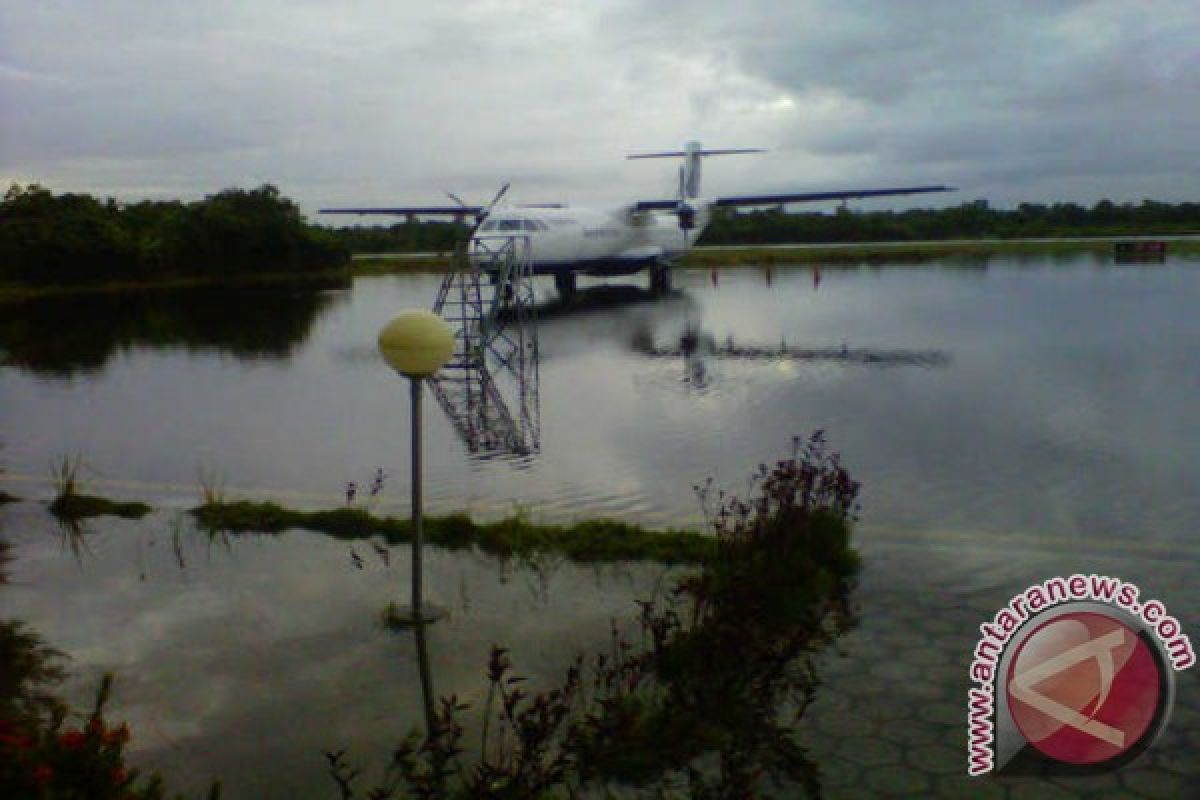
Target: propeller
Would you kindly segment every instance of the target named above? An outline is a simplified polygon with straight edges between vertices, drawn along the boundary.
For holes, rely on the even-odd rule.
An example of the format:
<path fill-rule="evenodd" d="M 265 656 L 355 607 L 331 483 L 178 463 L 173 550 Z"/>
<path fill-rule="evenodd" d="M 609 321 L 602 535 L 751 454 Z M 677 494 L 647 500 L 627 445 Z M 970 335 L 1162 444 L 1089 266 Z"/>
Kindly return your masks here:
<path fill-rule="evenodd" d="M 470 232 L 469 236 L 473 236 L 476 231 L 510 188 L 511 182 L 506 182 L 495 195 L 491 201 L 474 214 L 475 218 L 475 223 Z M 454 193 L 447 191 L 446 195 L 459 206 L 465 209 L 470 208 L 459 196 Z"/>

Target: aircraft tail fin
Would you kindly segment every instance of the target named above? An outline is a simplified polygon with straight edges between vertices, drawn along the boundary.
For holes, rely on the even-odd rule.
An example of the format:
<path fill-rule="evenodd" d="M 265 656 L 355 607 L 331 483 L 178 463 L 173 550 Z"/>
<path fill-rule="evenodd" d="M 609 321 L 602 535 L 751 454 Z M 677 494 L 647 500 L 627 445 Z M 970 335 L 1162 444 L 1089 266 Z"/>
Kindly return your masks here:
<path fill-rule="evenodd" d="M 701 162 L 703 157 L 710 156 L 757 153 L 766 152 L 756 148 L 728 149 L 703 149 L 699 141 L 691 141 L 686 144 L 684 150 L 628 155 L 627 159 L 662 158 L 680 157 L 684 159 L 681 184 L 681 201 L 685 198 L 696 198 L 700 195 L 701 175 Z"/>

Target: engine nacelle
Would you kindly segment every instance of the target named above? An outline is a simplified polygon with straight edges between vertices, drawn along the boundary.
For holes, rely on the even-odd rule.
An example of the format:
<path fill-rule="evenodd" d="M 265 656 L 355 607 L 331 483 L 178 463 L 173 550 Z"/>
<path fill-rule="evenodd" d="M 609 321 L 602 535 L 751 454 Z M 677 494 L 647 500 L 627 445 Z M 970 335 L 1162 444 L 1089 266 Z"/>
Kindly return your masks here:
<path fill-rule="evenodd" d="M 680 229 L 687 231 L 694 229 L 696 226 L 696 210 L 687 206 L 683 206 L 676 212 Z"/>

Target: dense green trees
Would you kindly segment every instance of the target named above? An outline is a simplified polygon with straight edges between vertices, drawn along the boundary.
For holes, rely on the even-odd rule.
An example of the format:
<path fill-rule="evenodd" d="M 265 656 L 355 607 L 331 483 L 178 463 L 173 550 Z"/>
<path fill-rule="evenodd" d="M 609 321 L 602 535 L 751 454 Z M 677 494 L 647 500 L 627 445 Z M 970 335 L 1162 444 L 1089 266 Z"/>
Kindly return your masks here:
<path fill-rule="evenodd" d="M 887 211 L 857 212 L 841 209 L 834 213 L 787 213 L 777 208 L 739 213 L 719 212 L 701 238 L 701 244 L 751 244 L 807 242 L 909 241 L 960 238 L 1029 238 L 1034 237 L 1200 233 L 1200 203 L 1169 204 L 1146 200 L 1138 205 L 1101 200 L 1090 209 L 1073 203 L 1037 204 L 1023 203 L 1013 210 L 992 210 L 983 199 L 944 209 L 921 209 L 897 212 Z"/>
<path fill-rule="evenodd" d="M 354 253 L 430 252 L 435 253 L 448 253 L 454 250 L 456 243 L 466 238 L 472 228 L 463 223 L 434 220 L 422 221 L 414 220 L 388 226 L 358 226 L 337 228 L 333 231 L 340 241 Z"/>
<path fill-rule="evenodd" d="M 933 240 L 959 238 L 1010 238 L 1200 232 L 1200 203 L 1169 204 L 1146 200 L 1138 205 L 1100 201 L 1090 209 L 1073 203 L 1037 204 L 1023 203 L 1013 210 L 992 210 L 983 199 L 948 208 L 865 212 L 840 209 L 834 212 L 787 212 L 777 208 L 736 213 L 730 210 L 718 210 L 699 243 L 712 245 Z M 339 240 L 354 253 L 423 252 L 449 252 L 470 229 L 460 223 L 436 221 L 413 221 L 387 226 L 358 226 L 333 229 Z"/>
<path fill-rule="evenodd" d="M 11 186 L 0 205 L 0 278 L 36 283 L 67 283 L 118 280 L 145 280 L 191 275 L 241 275 L 259 272 L 301 271 L 329 268 L 346 262 L 349 253 L 331 232 L 305 223 L 296 205 L 268 184 L 253 190 L 227 189 L 197 202 L 144 202 L 126 205 L 81 194 L 56 195 L 41 186 Z"/>

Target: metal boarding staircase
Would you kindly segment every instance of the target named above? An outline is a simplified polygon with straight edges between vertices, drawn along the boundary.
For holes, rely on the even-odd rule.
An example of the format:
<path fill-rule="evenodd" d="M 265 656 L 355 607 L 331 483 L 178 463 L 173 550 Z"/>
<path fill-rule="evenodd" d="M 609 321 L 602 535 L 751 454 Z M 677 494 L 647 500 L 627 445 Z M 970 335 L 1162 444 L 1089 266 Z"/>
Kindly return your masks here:
<path fill-rule="evenodd" d="M 526 457 L 540 450 L 540 406 L 538 392 L 538 349 L 536 313 L 529 237 L 522 235 L 475 236 L 469 256 L 464 247 L 456 250 L 452 270 L 442 281 L 433 308 L 454 330 L 455 348 L 451 359 L 428 384 L 471 454 L 479 457 L 508 456 Z M 511 376 L 517 409 L 516 416 L 511 412 L 498 376 Z"/>

